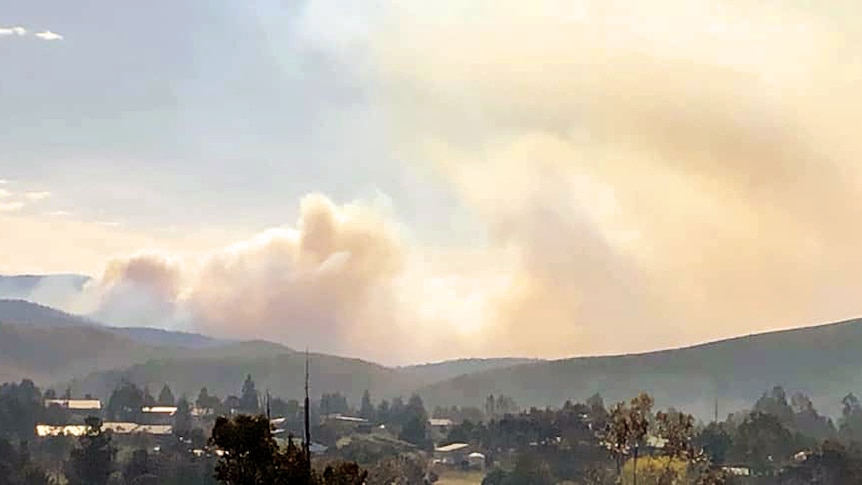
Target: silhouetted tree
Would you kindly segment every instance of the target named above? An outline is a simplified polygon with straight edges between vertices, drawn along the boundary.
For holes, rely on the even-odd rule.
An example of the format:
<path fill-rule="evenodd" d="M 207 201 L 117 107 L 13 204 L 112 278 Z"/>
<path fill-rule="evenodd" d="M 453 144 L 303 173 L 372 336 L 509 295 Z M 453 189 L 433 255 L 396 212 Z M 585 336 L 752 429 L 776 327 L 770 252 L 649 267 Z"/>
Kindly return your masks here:
<path fill-rule="evenodd" d="M 360 409 L 359 413 L 360 417 L 373 421 L 375 418 L 375 409 L 371 399 L 369 391 L 366 389 L 363 394 L 361 401 Z"/>
<path fill-rule="evenodd" d="M 242 392 L 240 398 L 240 404 L 239 409 L 246 413 L 253 414 L 257 413 L 260 411 L 258 390 L 256 390 L 255 383 L 251 375 L 247 375 L 242 387 Z"/>
<path fill-rule="evenodd" d="M 79 438 L 79 447 L 73 450 L 67 463 L 65 474 L 70 485 L 106 485 L 113 470 L 113 462 L 116 451 L 112 445 L 110 437 L 103 432 L 101 419 L 90 417 L 86 419 L 87 432 Z"/>
<path fill-rule="evenodd" d="M 184 397 L 182 397 L 177 404 L 177 410 L 174 417 L 173 433 L 179 437 L 188 437 L 191 431 L 192 423 L 191 409 L 188 400 Z"/>
<path fill-rule="evenodd" d="M 157 404 L 161 406 L 173 406 L 177 403 L 175 397 L 168 384 L 164 384 L 164 385 L 160 392 L 158 397 Z"/>

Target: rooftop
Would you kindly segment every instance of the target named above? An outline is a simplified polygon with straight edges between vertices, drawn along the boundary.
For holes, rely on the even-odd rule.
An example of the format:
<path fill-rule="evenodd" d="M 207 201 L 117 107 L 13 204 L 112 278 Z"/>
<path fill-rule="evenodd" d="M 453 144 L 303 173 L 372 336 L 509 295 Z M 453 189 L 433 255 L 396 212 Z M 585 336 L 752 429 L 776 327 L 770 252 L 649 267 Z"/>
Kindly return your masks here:
<path fill-rule="evenodd" d="M 57 405 L 68 409 L 87 410 L 96 410 L 101 409 L 101 402 L 97 399 L 46 399 L 44 405 L 49 408 L 52 405 Z"/>
<path fill-rule="evenodd" d="M 462 450 L 470 446 L 465 443 L 453 443 L 448 445 L 436 448 L 435 451 L 444 453 L 457 451 Z"/>

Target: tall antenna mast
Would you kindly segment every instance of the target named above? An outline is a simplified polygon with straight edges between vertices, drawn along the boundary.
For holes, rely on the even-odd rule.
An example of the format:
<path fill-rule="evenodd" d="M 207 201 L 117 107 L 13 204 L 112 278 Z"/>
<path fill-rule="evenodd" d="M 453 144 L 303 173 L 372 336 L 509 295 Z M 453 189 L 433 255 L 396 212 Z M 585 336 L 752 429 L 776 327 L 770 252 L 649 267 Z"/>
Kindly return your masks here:
<path fill-rule="evenodd" d="M 270 392 L 268 388 L 266 391 L 266 400 L 265 405 L 267 420 L 271 422 L 271 408 L 270 401 L 271 403 Z"/>
<path fill-rule="evenodd" d="M 310 410 L 309 387 L 309 359 L 308 350 L 306 347 L 305 372 L 305 389 L 304 412 L 305 450 L 309 474 L 311 469 L 311 455 L 310 448 L 311 444 L 310 425 Z"/>

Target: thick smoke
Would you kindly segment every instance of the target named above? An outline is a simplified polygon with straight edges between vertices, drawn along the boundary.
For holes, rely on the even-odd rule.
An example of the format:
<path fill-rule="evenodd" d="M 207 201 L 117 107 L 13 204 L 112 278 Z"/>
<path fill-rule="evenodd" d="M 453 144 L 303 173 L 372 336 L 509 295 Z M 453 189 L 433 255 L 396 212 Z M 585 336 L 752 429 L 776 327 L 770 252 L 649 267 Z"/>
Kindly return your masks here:
<path fill-rule="evenodd" d="M 383 86 L 395 99 L 392 106 L 400 141 L 418 157 L 435 161 L 502 246 L 517 248 L 519 267 L 509 292 L 498 303 L 489 346 L 505 351 L 555 355 L 639 350 L 858 315 L 857 295 L 862 286 L 862 232 L 854 225 L 860 213 L 862 140 L 852 132 L 862 119 L 862 103 L 856 94 L 862 69 L 851 48 L 860 35 L 836 19 L 788 8 L 714 1 L 604 2 L 485 2 L 480 6 L 444 1 L 425 11 L 415 2 L 399 3 L 391 29 L 373 40 Z"/>
<path fill-rule="evenodd" d="M 152 253 L 111 261 L 99 282 L 102 299 L 97 315 L 108 321 L 126 324 L 183 326 L 222 336 L 241 338 L 266 338 L 295 345 L 353 354 L 365 349 L 367 341 L 380 337 L 381 325 L 390 327 L 392 317 L 374 310 L 376 305 L 391 304 L 392 279 L 402 267 L 403 250 L 395 227 L 371 208 L 358 205 L 338 206 L 323 196 L 311 194 L 302 200 L 299 220 L 295 228 L 279 228 L 266 231 L 251 239 L 197 258 L 178 258 Z"/>
<path fill-rule="evenodd" d="M 840 19 L 769 4 L 679 0 L 642 3 L 614 1 L 466 2 L 392 2 L 380 18 L 371 18 L 363 56 L 377 71 L 369 97 L 388 104 L 397 151 L 407 159 L 432 161 L 490 236 L 488 247 L 444 251 L 410 243 L 382 213 L 363 205 L 338 206 L 319 195 L 305 198 L 297 226 L 271 230 L 245 242 L 194 259 L 151 254 L 113 261 L 100 282 L 101 312 L 146 314 L 123 305 L 145 305 L 151 318 L 233 337 L 260 337 L 391 362 L 473 355 L 523 354 L 549 356 L 636 351 L 859 315 L 858 295 L 862 287 L 862 232 L 855 224 L 862 209 L 862 140 L 855 131 L 862 121 L 862 99 L 857 95 L 862 66 L 856 59 L 860 33 Z M 343 52 L 350 63 L 358 47 L 350 44 Z M 337 53 L 343 45 L 320 45 Z"/>

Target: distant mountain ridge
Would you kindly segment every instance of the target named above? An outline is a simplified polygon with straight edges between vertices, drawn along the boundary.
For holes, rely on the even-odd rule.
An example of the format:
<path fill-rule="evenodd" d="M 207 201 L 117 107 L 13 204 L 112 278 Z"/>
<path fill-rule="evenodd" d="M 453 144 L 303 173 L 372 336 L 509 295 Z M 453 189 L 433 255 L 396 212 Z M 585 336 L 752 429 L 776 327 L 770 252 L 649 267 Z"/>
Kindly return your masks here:
<path fill-rule="evenodd" d="M 490 393 L 504 393 L 524 405 L 558 405 L 568 399 L 582 400 L 597 392 L 603 395 L 607 402 L 627 399 L 642 391 L 653 393 L 658 405 L 679 407 L 705 418 L 712 417 L 717 400 L 721 412 L 737 410 L 751 404 L 763 391 L 776 385 L 783 385 L 789 392 L 800 391 L 811 396 L 820 410 L 837 415 L 842 397 L 851 391 L 858 395 L 862 389 L 862 318 L 831 324 L 738 337 L 684 348 L 639 354 L 602 357 L 584 357 L 526 364 L 484 371 L 457 377 L 425 387 L 420 393 L 427 401 L 445 405 L 458 403 L 480 405 Z"/>
<path fill-rule="evenodd" d="M 780 384 L 790 392 L 801 391 L 811 396 L 819 409 L 833 416 L 839 414 L 841 398 L 849 392 L 862 393 L 862 319 L 831 324 L 745 336 L 690 347 L 631 355 L 574 358 L 550 361 L 512 358 L 490 359 L 465 359 L 391 368 L 366 361 L 313 353 L 313 394 L 341 391 L 356 403 L 363 390 L 370 389 L 375 400 L 418 391 L 428 405 L 482 405 L 489 394 L 506 394 L 523 406 L 558 406 L 567 399 L 583 400 L 598 391 L 608 403 L 626 399 L 644 390 L 653 394 L 659 406 L 677 406 L 704 418 L 712 417 L 717 399 L 720 413 L 735 411 L 750 405 L 764 390 Z M 75 388 L 101 396 L 123 377 L 154 388 L 168 382 L 179 393 L 195 393 L 202 385 L 220 393 L 236 393 L 244 375 L 249 373 L 276 395 L 293 398 L 301 387 L 303 354 L 282 345 L 264 341 L 229 342 L 195 334 L 148 328 L 115 328 L 45 306 L 19 300 L 0 300 L 0 355 L 0 381 L 31 377 L 44 383 L 75 382 Z"/>
<path fill-rule="evenodd" d="M 33 328 L 49 329 L 75 327 L 96 327 L 108 332 L 119 335 L 139 343 L 156 346 L 171 346 L 193 348 L 205 348 L 223 344 L 228 341 L 213 338 L 199 334 L 186 332 L 144 327 L 113 327 L 89 318 L 71 314 L 51 307 L 24 300 L 0 300 L 0 321 Z"/>

